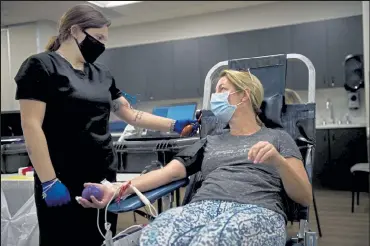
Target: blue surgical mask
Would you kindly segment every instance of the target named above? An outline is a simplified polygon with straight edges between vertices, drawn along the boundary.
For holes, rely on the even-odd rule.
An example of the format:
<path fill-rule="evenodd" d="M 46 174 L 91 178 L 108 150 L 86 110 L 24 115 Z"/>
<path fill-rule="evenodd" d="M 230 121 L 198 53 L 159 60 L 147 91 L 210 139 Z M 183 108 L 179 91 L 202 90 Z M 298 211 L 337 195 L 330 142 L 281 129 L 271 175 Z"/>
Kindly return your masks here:
<path fill-rule="evenodd" d="M 236 105 L 230 105 L 229 100 L 228 102 L 228 97 L 236 92 L 231 93 L 227 92 L 223 92 L 225 93 L 213 93 L 211 96 L 210 104 L 211 106 L 211 110 L 214 114 L 218 118 L 225 123 L 228 123 L 231 119 L 238 105 L 242 103 L 242 102 Z"/>

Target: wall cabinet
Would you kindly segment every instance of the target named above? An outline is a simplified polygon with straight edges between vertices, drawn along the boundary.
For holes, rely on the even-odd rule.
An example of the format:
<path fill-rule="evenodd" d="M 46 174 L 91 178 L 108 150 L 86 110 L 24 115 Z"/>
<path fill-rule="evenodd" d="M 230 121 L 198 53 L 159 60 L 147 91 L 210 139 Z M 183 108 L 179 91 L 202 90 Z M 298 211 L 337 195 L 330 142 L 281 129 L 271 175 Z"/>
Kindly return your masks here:
<path fill-rule="evenodd" d="M 199 82 L 201 79 L 199 61 L 199 44 L 198 39 L 189 39 L 187 40 L 181 40 L 173 42 L 174 46 L 174 62 L 172 68 L 174 72 L 175 76 L 173 81 L 174 85 L 174 95 L 178 98 L 188 98 L 201 97 L 200 88 L 200 84 Z M 171 69 L 171 67 L 168 68 Z"/>
<path fill-rule="evenodd" d="M 105 64 L 110 70 L 115 79 L 116 86 L 121 90 L 126 92 L 131 95 L 137 96 L 139 100 L 144 101 L 148 99 L 147 82 L 145 69 L 146 69 L 145 59 L 147 58 L 147 50 L 151 50 L 146 47 L 136 46 L 134 47 L 126 48 L 124 49 L 120 48 L 116 48 L 108 50 L 99 58 L 98 62 Z"/>
<path fill-rule="evenodd" d="M 198 51 L 199 57 L 200 79 L 199 83 L 200 91 L 199 90 L 201 97 L 204 92 L 204 85 L 206 76 L 210 69 L 219 62 L 223 61 L 228 60 L 228 40 L 226 36 L 222 35 L 217 35 L 219 36 L 215 36 L 205 37 L 199 38 L 199 44 L 198 42 L 199 47 Z"/>
<path fill-rule="evenodd" d="M 227 39 L 228 47 L 228 59 L 234 59 L 243 58 L 254 57 L 259 55 L 258 44 L 259 40 L 258 39 L 258 34 L 259 30 L 253 30 L 253 31 L 234 33 L 225 35 Z"/>
<path fill-rule="evenodd" d="M 368 162 L 366 138 L 366 128 L 352 128 L 350 129 L 331 129 L 327 130 L 321 129 L 316 131 L 316 144 L 315 159 L 313 171 L 313 185 L 316 187 L 320 187 L 339 190 L 350 190 L 351 186 L 352 176 L 350 172 L 350 169 L 354 164 Z"/>
<path fill-rule="evenodd" d="M 165 43 L 157 43 L 150 46 L 146 45 L 146 52 L 145 57 L 142 57 L 145 69 L 142 70 L 142 73 L 145 74 L 147 83 L 147 99 L 152 100 L 160 100 L 164 98 L 170 99 L 174 99 L 177 97 L 174 93 L 174 84 L 176 71 L 173 69 L 168 69 L 173 66 L 174 62 L 174 44 L 167 42 Z"/>
<path fill-rule="evenodd" d="M 325 78 L 326 74 L 326 29 L 322 22 L 314 22 L 312 23 L 305 23 L 291 26 L 291 53 L 296 53 L 301 54 L 309 58 L 315 67 L 316 75 L 316 88 L 322 88 L 327 87 L 327 82 Z M 288 75 L 291 76 L 291 81 L 287 81 L 287 87 L 296 90 L 308 90 L 308 70 L 305 64 L 299 61 L 290 61 L 287 66 L 292 68 L 288 71 Z"/>
<path fill-rule="evenodd" d="M 350 17 L 256 30 L 244 32 L 157 43 L 112 49 L 106 51 L 99 60 L 104 63 L 110 68 L 119 88 L 132 94 L 139 95 L 141 101 L 202 97 L 205 77 L 211 67 L 217 63 L 225 60 L 288 53 L 299 53 L 305 55 L 313 62 L 316 72 L 316 88 L 342 87 L 344 83 L 344 74 L 343 61 L 348 54 L 363 54 L 362 21 L 362 15 Z M 287 87 L 296 90 L 308 90 L 308 74 L 307 67 L 300 61 L 289 61 L 287 69 Z"/>
<path fill-rule="evenodd" d="M 327 60 L 327 71 L 326 78 L 329 86 L 341 87 L 344 86 L 344 71 L 343 64 L 346 56 L 352 54 L 363 54 L 363 33 L 362 16 L 352 16 L 354 17 L 342 18 L 333 20 L 329 20 L 324 22 L 327 38 L 326 54 Z"/>

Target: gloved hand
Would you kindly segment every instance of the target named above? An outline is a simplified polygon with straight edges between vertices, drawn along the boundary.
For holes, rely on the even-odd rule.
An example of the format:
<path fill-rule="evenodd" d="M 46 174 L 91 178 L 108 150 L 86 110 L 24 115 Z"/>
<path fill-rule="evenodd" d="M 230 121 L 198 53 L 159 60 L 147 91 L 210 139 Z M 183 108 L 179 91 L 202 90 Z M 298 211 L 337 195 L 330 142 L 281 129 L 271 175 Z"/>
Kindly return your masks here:
<path fill-rule="evenodd" d="M 189 125 L 193 125 L 193 129 L 191 133 L 190 132 L 190 136 L 193 136 L 196 132 L 199 126 L 199 124 L 197 120 L 191 120 L 187 119 L 189 120 L 179 120 L 175 121 L 174 130 L 176 132 L 180 134 L 185 127 Z"/>
<path fill-rule="evenodd" d="M 68 189 L 61 181 L 56 178 L 52 180 L 42 183 L 43 191 L 43 197 L 48 207 L 51 207 L 64 205 L 70 202 L 71 200 L 70 194 Z"/>

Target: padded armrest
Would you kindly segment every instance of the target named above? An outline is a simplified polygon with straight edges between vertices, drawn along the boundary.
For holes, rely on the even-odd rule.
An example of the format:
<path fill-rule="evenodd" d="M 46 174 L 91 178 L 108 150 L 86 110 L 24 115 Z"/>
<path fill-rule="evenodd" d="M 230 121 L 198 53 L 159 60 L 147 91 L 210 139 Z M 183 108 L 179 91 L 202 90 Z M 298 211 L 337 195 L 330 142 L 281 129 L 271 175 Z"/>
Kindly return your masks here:
<path fill-rule="evenodd" d="M 177 189 L 186 186 L 189 182 L 189 178 L 185 178 L 180 180 L 172 182 L 166 185 L 160 187 L 153 190 L 149 191 L 143 193 L 148 199 L 151 203 L 155 202 L 158 199 L 168 194 Z M 133 211 L 140 208 L 145 206 L 145 205 L 139 198 L 135 193 L 124 200 L 121 200 L 118 204 L 114 201 L 109 205 L 108 210 L 109 211 L 115 213 L 121 213 L 126 212 Z"/>

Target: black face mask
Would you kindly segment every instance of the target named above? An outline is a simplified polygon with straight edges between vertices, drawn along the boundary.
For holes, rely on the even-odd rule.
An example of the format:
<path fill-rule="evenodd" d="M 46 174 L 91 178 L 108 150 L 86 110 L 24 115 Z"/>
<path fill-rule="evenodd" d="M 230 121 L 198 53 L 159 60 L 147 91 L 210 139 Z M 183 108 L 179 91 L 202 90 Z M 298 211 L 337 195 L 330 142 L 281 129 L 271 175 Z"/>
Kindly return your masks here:
<path fill-rule="evenodd" d="M 86 35 L 85 39 L 80 43 L 78 43 L 77 39 L 75 39 L 78 46 L 82 55 L 87 63 L 94 63 L 97 58 L 105 51 L 105 45 L 97 40 L 86 32 L 85 30 L 84 32 Z"/>

